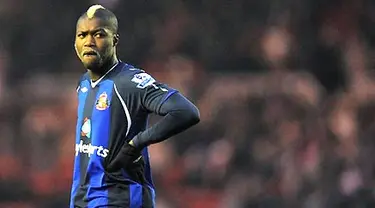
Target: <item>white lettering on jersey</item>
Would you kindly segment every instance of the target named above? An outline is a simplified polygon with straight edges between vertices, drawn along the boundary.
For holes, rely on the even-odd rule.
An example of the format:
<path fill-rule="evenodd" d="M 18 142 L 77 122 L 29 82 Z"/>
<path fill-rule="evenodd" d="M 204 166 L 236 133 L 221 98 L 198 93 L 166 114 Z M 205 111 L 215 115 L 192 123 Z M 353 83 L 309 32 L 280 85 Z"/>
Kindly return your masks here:
<path fill-rule="evenodd" d="M 78 156 L 79 153 L 87 154 L 88 156 L 89 157 L 94 154 L 98 155 L 99 156 L 104 158 L 108 156 L 109 150 L 105 148 L 102 146 L 95 146 L 90 143 L 88 144 L 84 144 L 82 139 L 81 141 L 80 139 L 80 143 L 75 145 L 75 156 Z"/>

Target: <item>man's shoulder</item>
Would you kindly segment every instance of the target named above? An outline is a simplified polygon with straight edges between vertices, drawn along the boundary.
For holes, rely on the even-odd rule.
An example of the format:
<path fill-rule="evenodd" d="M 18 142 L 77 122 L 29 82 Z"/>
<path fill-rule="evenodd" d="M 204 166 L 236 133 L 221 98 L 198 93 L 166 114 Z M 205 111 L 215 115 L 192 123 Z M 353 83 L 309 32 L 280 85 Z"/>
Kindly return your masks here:
<path fill-rule="evenodd" d="M 139 73 L 144 72 L 144 70 L 129 64 L 125 63 L 123 63 L 120 72 L 117 76 L 121 78 L 131 78 L 135 74 Z"/>
<path fill-rule="evenodd" d="M 87 72 L 83 74 L 79 77 L 78 81 L 78 85 L 79 85 L 83 82 L 86 81 L 90 81 L 90 78 L 88 72 Z"/>
<path fill-rule="evenodd" d="M 76 85 L 76 89 L 77 93 L 80 89 L 83 91 L 87 91 L 90 81 L 90 79 L 88 74 L 87 72 L 83 74 L 82 74 L 78 80 L 77 87 Z"/>
<path fill-rule="evenodd" d="M 140 88 L 144 88 L 155 82 L 154 78 L 142 69 L 133 66 L 128 64 L 125 64 L 122 68 L 120 72 L 116 75 L 115 80 L 115 84 L 118 85 L 131 87 Z"/>

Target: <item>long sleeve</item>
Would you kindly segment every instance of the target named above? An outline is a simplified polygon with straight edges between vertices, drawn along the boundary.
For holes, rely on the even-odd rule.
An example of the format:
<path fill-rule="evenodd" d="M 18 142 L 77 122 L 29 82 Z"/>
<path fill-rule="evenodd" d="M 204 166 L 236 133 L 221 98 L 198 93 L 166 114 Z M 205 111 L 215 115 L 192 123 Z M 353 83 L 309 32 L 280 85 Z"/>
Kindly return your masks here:
<path fill-rule="evenodd" d="M 199 111 L 195 105 L 178 92 L 174 92 L 171 96 L 164 96 L 164 100 L 156 112 L 158 115 L 162 115 L 164 117 L 155 124 L 144 131 L 139 133 L 133 140 L 136 147 L 141 147 L 156 143 L 163 141 L 168 138 L 181 132 L 198 123 L 200 119 L 199 116 Z M 152 104 L 149 104 L 149 108 L 153 106 Z"/>

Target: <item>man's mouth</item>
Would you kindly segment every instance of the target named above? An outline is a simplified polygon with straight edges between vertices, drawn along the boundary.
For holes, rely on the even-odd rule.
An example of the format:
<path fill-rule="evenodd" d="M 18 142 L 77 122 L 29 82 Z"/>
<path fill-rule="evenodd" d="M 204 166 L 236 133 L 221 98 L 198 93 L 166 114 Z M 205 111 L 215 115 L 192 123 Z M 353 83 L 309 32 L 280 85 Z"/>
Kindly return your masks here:
<path fill-rule="evenodd" d="M 83 56 L 97 56 L 97 53 L 94 51 L 87 51 L 83 53 Z"/>

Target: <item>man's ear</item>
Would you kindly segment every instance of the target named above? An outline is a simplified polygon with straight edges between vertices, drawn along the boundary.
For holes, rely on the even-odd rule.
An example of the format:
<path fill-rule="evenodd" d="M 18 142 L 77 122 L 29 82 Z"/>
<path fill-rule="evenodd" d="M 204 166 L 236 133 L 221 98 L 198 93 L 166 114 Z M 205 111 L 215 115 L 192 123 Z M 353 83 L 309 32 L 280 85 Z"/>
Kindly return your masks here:
<path fill-rule="evenodd" d="M 115 34 L 113 38 L 113 46 L 117 46 L 119 42 L 119 34 Z"/>

